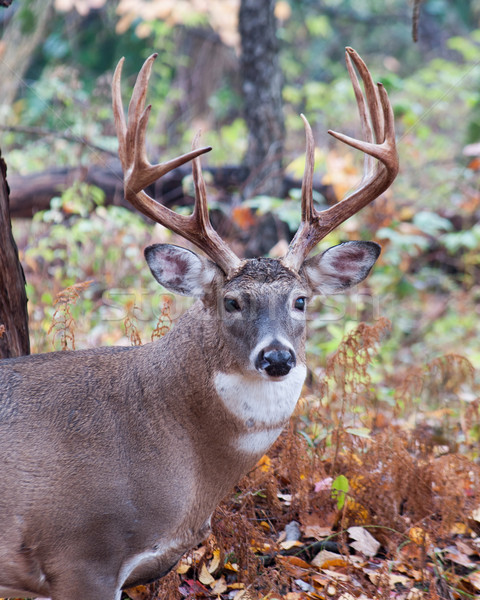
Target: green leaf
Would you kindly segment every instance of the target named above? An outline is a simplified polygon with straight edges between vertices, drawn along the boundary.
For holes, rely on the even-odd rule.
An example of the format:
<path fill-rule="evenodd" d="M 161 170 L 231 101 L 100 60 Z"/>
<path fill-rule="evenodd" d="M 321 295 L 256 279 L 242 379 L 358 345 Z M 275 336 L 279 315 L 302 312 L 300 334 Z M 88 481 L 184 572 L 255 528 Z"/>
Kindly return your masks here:
<path fill-rule="evenodd" d="M 342 509 L 345 503 L 346 495 L 349 490 L 349 482 L 347 478 L 343 475 L 338 475 L 332 483 L 331 488 L 331 494 L 333 499 L 336 499 L 338 511 Z"/>
<path fill-rule="evenodd" d="M 365 427 L 361 428 L 346 428 L 346 432 L 352 435 L 368 439 L 370 439 L 371 430 L 368 428 Z"/>
<path fill-rule="evenodd" d="M 440 216 L 435 213 L 428 211 L 421 211 L 413 216 L 413 223 L 420 229 L 428 235 L 435 236 L 444 231 L 450 231 L 453 227 L 452 223 L 447 219 Z"/>

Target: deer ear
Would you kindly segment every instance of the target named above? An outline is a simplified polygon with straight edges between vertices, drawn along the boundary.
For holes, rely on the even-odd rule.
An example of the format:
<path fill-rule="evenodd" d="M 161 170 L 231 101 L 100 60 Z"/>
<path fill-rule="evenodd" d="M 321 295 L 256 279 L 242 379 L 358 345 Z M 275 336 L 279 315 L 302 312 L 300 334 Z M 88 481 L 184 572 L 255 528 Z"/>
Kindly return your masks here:
<path fill-rule="evenodd" d="M 304 261 L 303 268 L 314 294 L 330 294 L 343 291 L 364 280 L 380 254 L 381 248 L 378 244 L 371 242 L 351 241 L 334 246 L 322 253 Z"/>
<path fill-rule="evenodd" d="M 199 256 L 193 252 L 178 246 L 167 244 L 156 244 L 147 247 L 144 252 L 146 260 L 155 279 L 163 286 L 170 291 L 182 295 L 201 298 L 205 295 L 206 289 L 211 283 L 216 273 L 215 265 L 207 259 Z"/>

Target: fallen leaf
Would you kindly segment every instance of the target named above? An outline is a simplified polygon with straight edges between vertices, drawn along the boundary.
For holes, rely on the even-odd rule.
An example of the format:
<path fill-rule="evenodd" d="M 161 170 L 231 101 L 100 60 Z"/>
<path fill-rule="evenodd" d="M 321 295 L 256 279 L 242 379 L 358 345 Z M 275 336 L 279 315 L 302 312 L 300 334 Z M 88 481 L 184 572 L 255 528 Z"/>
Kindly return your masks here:
<path fill-rule="evenodd" d="M 316 573 L 311 576 L 311 579 L 316 587 L 326 587 L 330 582 L 330 578 L 327 577 L 322 574 L 320 574 Z"/>
<path fill-rule="evenodd" d="M 257 463 L 256 467 L 260 469 L 261 471 L 265 472 L 269 472 L 271 469 L 271 460 L 267 455 L 263 455 L 259 461 Z"/>
<path fill-rule="evenodd" d="M 450 561 L 465 567 L 468 568 L 474 568 L 476 565 L 476 563 L 470 560 L 467 555 L 462 553 L 458 551 L 452 551 L 445 553 L 445 559 L 450 560 Z"/>
<path fill-rule="evenodd" d="M 324 490 L 330 490 L 333 479 L 332 477 L 328 477 L 319 481 L 314 484 L 314 492 L 317 493 Z"/>
<path fill-rule="evenodd" d="M 227 584 L 225 578 L 226 577 L 221 576 L 214 584 L 211 588 L 212 593 L 219 595 L 222 594 L 227 591 Z"/>
<path fill-rule="evenodd" d="M 350 513 L 355 515 L 355 522 L 359 523 L 363 523 L 367 524 L 369 521 L 369 513 L 367 509 L 359 503 L 354 500 L 350 497 L 347 497 L 347 506 Z"/>
<path fill-rule="evenodd" d="M 425 599 L 425 593 L 417 588 L 412 588 L 409 592 L 406 598 L 406 600 L 423 600 L 424 597 Z"/>
<path fill-rule="evenodd" d="M 179 591 L 185 592 L 185 595 L 193 594 L 199 597 L 207 597 L 211 595 L 208 589 L 204 586 L 198 581 L 190 579 L 184 580 L 184 585 L 179 588 Z"/>
<path fill-rule="evenodd" d="M 480 507 L 479 507 L 472 511 L 471 516 L 472 519 L 478 522 L 480 522 Z"/>
<path fill-rule="evenodd" d="M 347 566 L 347 563 L 343 557 L 339 554 L 325 550 L 321 550 L 314 558 L 311 562 L 311 565 L 315 567 L 324 569 L 332 567 L 336 567 L 340 566 L 342 567 Z"/>
<path fill-rule="evenodd" d="M 408 535 L 409 539 L 415 543 L 420 546 L 425 546 L 430 544 L 430 540 L 428 534 L 425 530 L 420 527 L 413 527 L 409 529 Z"/>
<path fill-rule="evenodd" d="M 235 600 L 254 600 L 254 599 L 251 593 L 247 590 L 242 590 L 238 592 L 234 597 Z"/>
<path fill-rule="evenodd" d="M 317 525 L 312 524 L 305 526 L 304 531 L 304 536 L 307 538 L 313 538 L 317 540 L 323 539 L 331 535 L 332 531 L 331 527 L 324 527 Z"/>
<path fill-rule="evenodd" d="M 147 600 L 151 597 L 151 593 L 148 587 L 143 585 L 139 585 L 125 590 L 126 594 L 133 600 Z"/>
<path fill-rule="evenodd" d="M 412 582 L 410 578 L 404 575 L 401 575 L 397 573 L 389 573 L 388 576 L 389 583 L 392 589 L 397 584 L 401 584 L 405 586 L 410 586 Z"/>
<path fill-rule="evenodd" d="M 457 522 L 451 527 L 450 531 L 450 535 L 467 535 L 469 531 L 469 529 L 467 525 L 463 523 Z"/>
<path fill-rule="evenodd" d="M 329 576 L 332 579 L 338 581 L 344 582 L 349 581 L 351 577 L 349 575 L 325 568 L 324 567 L 323 572 L 324 574 Z"/>
<path fill-rule="evenodd" d="M 191 560 L 187 559 L 182 559 L 179 563 L 176 569 L 176 572 L 181 575 L 185 574 L 190 570 L 191 566 Z"/>
<path fill-rule="evenodd" d="M 215 549 L 213 552 L 213 557 L 209 564 L 208 569 L 208 573 L 212 574 L 217 571 L 220 565 L 221 559 L 221 554 L 219 549 Z"/>
<path fill-rule="evenodd" d="M 280 543 L 280 547 L 285 550 L 288 550 L 294 547 L 302 547 L 303 545 L 302 543 L 296 540 L 286 540 Z"/>
<path fill-rule="evenodd" d="M 192 560 L 194 564 L 198 563 L 202 560 L 205 555 L 207 551 L 207 547 L 205 546 L 200 546 L 200 547 L 194 550 L 192 554 Z"/>
<path fill-rule="evenodd" d="M 471 556 L 477 554 L 477 551 L 469 546 L 468 544 L 461 540 L 456 540 L 455 543 L 456 546 L 459 551 L 467 555 L 467 556 Z"/>
<path fill-rule="evenodd" d="M 242 590 L 245 588 L 245 584 L 240 582 L 234 582 L 236 583 L 227 584 L 227 588 L 233 590 L 237 589 Z"/>
<path fill-rule="evenodd" d="M 379 571 L 374 571 L 370 569 L 364 569 L 364 572 L 367 576 L 370 581 L 376 586 L 379 582 L 382 577 L 381 573 L 377 572 Z"/>
<path fill-rule="evenodd" d="M 214 577 L 210 574 L 205 564 L 203 564 L 201 568 L 200 573 L 198 577 L 199 580 L 202 584 L 211 586 L 215 581 Z"/>
<path fill-rule="evenodd" d="M 311 571 L 311 566 L 307 563 L 306 567 L 296 561 L 291 560 L 296 557 L 278 555 L 276 558 L 276 561 L 289 576 L 295 578 L 300 578 L 304 576 L 306 571 Z"/>
<path fill-rule="evenodd" d="M 365 556 L 372 557 L 376 555 L 380 547 L 380 543 L 364 528 L 355 526 L 348 528 L 348 532 L 351 538 L 355 540 L 354 542 L 350 542 L 350 546 L 359 552 L 363 553 Z"/>
<path fill-rule="evenodd" d="M 277 558 L 281 558 L 282 562 L 287 562 L 298 567 L 300 567 L 306 569 L 310 569 L 310 564 L 298 557 L 294 556 L 282 556 Z"/>
<path fill-rule="evenodd" d="M 480 572 L 476 571 L 478 572 L 471 573 L 467 578 L 474 588 L 480 591 Z"/>
<path fill-rule="evenodd" d="M 395 584 L 401 584 L 405 586 L 411 587 L 413 582 L 408 576 L 395 573 L 388 573 L 388 581 L 391 589 L 394 589 Z M 374 585 L 378 585 L 385 579 L 385 574 L 378 571 L 374 571 L 370 569 L 364 569 L 363 571 Z"/>

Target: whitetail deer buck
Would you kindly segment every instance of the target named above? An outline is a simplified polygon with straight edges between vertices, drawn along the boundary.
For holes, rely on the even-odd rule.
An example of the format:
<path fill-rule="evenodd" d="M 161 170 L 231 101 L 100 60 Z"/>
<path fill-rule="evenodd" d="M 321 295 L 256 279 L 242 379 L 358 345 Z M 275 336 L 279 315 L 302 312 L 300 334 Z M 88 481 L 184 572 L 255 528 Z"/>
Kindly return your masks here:
<path fill-rule="evenodd" d="M 240 260 L 213 230 L 208 218 L 206 194 L 198 157 L 210 148 L 196 149 L 174 160 L 153 166 L 146 159 L 145 138 L 150 106 L 143 109 L 154 55 L 147 59 L 139 74 L 125 121 L 120 92 L 121 60 L 113 78 L 113 105 L 127 198 L 137 209 L 195 244 L 208 258 L 176 246 L 165 244 L 149 246 L 144 253 L 154 277 L 169 290 L 199 299 L 162 340 L 139 347 L 98 349 L 46 354 L 4 361 L 0 367 L 0 435 L 2 491 L 0 495 L 0 596 L 47 596 L 55 600 L 119 600 L 122 588 L 151 581 L 166 574 L 186 551 L 206 537 L 212 513 L 219 502 L 274 442 L 294 410 L 306 373 L 304 348 L 306 303 L 314 295 L 341 291 L 363 280 L 379 255 L 379 245 L 367 242 L 347 242 L 307 259 L 315 244 L 341 223 L 388 189 L 398 171 L 392 110 L 384 87 L 374 85 L 367 68 L 356 52 L 348 47 L 346 55 L 366 142 L 335 133 L 330 134 L 368 155 L 363 182 L 349 197 L 323 212 L 316 212 L 312 199 L 314 144 L 311 129 L 304 117 L 307 142 L 306 165 L 302 191 L 302 223 L 284 258 Z M 166 172 L 192 159 L 196 198 L 193 216 L 179 216 L 149 197 L 143 190 Z M 364 81 L 366 101 L 361 93 L 353 63 Z"/>

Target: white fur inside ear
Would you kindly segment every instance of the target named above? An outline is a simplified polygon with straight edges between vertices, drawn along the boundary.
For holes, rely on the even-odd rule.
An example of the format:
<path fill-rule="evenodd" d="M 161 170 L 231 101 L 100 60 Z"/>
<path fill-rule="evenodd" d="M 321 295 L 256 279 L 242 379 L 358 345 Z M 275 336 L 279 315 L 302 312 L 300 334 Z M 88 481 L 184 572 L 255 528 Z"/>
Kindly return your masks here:
<path fill-rule="evenodd" d="M 379 255 L 381 249 L 379 245 L 373 242 L 352 241 L 343 243 L 326 250 L 323 254 L 314 256 L 304 262 L 304 269 L 314 293 L 326 295 L 343 291 L 361 282 L 366 278 Z"/>
<path fill-rule="evenodd" d="M 156 244 L 145 248 L 145 257 L 153 275 L 158 282 L 168 290 L 182 295 L 199 298 L 203 297 L 215 274 L 215 267 L 213 263 L 189 250 L 169 244 Z"/>

